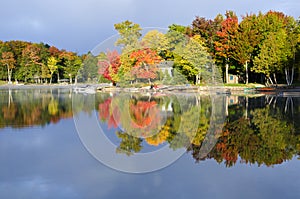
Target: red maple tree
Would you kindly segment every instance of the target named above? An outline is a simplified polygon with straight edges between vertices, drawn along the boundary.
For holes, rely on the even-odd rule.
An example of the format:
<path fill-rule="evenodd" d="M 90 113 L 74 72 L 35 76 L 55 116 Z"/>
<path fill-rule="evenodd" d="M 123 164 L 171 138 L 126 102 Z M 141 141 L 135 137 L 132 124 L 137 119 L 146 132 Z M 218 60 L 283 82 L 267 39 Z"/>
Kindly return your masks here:
<path fill-rule="evenodd" d="M 120 57 L 119 53 L 115 50 L 116 51 L 108 51 L 106 55 L 106 60 L 100 60 L 98 63 L 99 68 L 98 73 L 110 81 L 114 82 L 112 76 L 118 73 L 118 70 L 121 64 Z"/>
<path fill-rule="evenodd" d="M 148 79 L 150 83 L 150 79 L 154 79 L 157 77 L 157 73 L 158 69 L 156 65 L 161 62 L 161 57 L 158 55 L 156 51 L 152 50 L 149 48 L 145 48 L 132 52 L 129 57 L 133 60 L 133 67 L 131 70 L 131 74 L 137 78 L 138 79 Z"/>

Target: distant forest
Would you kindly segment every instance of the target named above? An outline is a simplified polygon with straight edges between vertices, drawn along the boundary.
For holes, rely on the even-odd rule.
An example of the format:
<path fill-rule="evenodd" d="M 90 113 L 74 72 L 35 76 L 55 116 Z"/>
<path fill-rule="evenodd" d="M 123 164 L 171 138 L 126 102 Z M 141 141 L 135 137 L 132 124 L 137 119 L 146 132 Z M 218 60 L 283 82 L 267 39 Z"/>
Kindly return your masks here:
<path fill-rule="evenodd" d="M 205 76 L 214 70 L 220 72 L 224 83 L 229 83 L 229 74 L 236 75 L 240 83 L 252 83 L 274 84 L 283 83 L 289 85 L 300 81 L 300 20 L 276 11 L 270 11 L 266 13 L 250 14 L 243 15 L 240 22 L 234 11 L 226 11 L 225 15 L 219 14 L 213 19 L 208 19 L 196 16 L 189 26 L 184 26 L 172 23 L 165 34 L 157 30 L 152 30 L 143 35 L 141 25 L 126 21 L 113 25 L 120 35 L 115 45 L 121 47 L 121 52 L 110 50 L 93 56 L 90 52 L 82 55 L 61 49 L 42 43 L 34 43 L 23 41 L 0 41 L 0 79 L 9 83 L 21 82 L 26 83 L 57 83 L 66 82 L 70 83 L 85 82 L 111 82 L 115 84 L 125 82 L 159 83 L 168 84 L 177 83 L 176 79 L 183 76 L 189 83 L 196 84 L 205 83 Z M 161 70 L 159 64 L 166 61 L 173 62 L 172 68 L 176 71 L 171 75 Z"/>

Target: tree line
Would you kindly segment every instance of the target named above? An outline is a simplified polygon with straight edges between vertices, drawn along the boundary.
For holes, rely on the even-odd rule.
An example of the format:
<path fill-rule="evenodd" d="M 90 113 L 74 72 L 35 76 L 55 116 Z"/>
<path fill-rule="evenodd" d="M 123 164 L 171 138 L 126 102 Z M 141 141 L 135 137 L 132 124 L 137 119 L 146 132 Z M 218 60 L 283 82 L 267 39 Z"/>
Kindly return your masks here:
<path fill-rule="evenodd" d="M 46 83 L 59 82 L 66 79 L 72 83 L 72 80 L 77 80 L 78 76 L 78 71 L 82 66 L 84 56 L 81 56 L 76 53 L 64 50 L 60 50 L 54 46 L 49 46 L 48 44 L 40 43 L 34 43 L 23 41 L 5 41 L 7 42 L 0 41 L 0 56 L 1 54 L 0 62 L 1 66 L 0 73 L 0 79 L 9 81 L 7 82 L 11 84 L 13 80 L 17 81 L 35 83 Z"/>
<path fill-rule="evenodd" d="M 43 83 L 60 82 L 67 79 L 71 83 L 79 81 L 106 81 L 114 83 L 131 83 L 138 82 L 151 83 L 156 82 L 166 84 L 178 84 L 186 81 L 196 84 L 207 81 L 207 77 L 214 78 L 215 71 L 219 72 L 224 82 L 229 83 L 229 74 L 237 75 L 240 83 L 255 82 L 269 84 L 285 83 L 290 86 L 296 80 L 300 81 L 300 28 L 298 20 L 281 12 L 273 11 L 255 14 L 246 14 L 240 18 L 232 11 L 228 11 L 223 15 L 219 14 L 213 19 L 208 19 L 196 16 L 189 27 L 176 24 L 170 25 L 166 33 L 156 30 L 152 30 L 143 35 L 140 25 L 129 21 L 125 21 L 114 25 L 115 30 L 119 33 L 119 38 L 115 41 L 115 46 L 120 48 L 120 51 L 109 49 L 96 55 L 89 53 L 81 55 L 41 43 L 33 43 L 21 41 L 0 41 L 0 79 L 10 82 L 14 79 L 16 81 Z M 172 64 L 173 71 L 171 75 L 160 69 L 159 65 L 166 61 Z"/>
<path fill-rule="evenodd" d="M 116 51 L 112 52 L 102 52 L 102 59 L 105 59 L 99 65 L 101 69 L 99 73 L 105 78 L 114 82 L 118 82 L 125 79 L 130 80 L 144 79 L 153 80 L 161 79 L 158 72 L 157 64 L 162 61 L 174 61 L 173 68 L 182 75 L 190 82 L 197 84 L 206 76 L 214 70 L 219 71 L 225 83 L 229 83 L 229 74 L 233 74 L 239 76 L 239 82 L 247 84 L 250 82 L 256 82 L 268 84 L 286 83 L 287 85 L 291 85 L 296 77 L 299 82 L 300 78 L 300 30 L 299 21 L 281 12 L 271 11 L 266 13 L 248 14 L 242 17 L 240 23 L 238 16 L 232 11 L 227 11 L 224 16 L 220 14 L 213 19 L 207 19 L 203 17 L 196 17 L 192 22 L 190 26 L 185 26 L 174 24 L 169 26 L 167 33 L 163 33 L 156 30 L 150 31 L 142 37 L 141 31 L 141 27 L 137 24 L 127 21 L 115 25 L 115 29 L 119 32 L 120 37 L 115 44 L 122 49 L 120 56 Z"/>

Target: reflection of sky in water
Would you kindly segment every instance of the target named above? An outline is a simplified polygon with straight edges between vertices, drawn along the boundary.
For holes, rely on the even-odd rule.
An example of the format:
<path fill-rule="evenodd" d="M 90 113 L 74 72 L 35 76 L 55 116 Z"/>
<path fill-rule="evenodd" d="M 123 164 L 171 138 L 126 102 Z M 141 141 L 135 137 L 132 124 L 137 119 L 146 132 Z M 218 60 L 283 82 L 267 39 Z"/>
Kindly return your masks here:
<path fill-rule="evenodd" d="M 263 166 L 259 167 L 237 163 L 233 168 L 226 168 L 223 164 L 219 165 L 214 159 L 195 164 L 190 154 L 183 156 L 171 166 L 157 172 L 139 175 L 127 174 L 115 171 L 104 166 L 93 158 L 84 148 L 76 132 L 72 119 L 62 121 L 55 125 L 49 125 L 45 127 L 40 127 L 21 129 L 14 129 L 8 128 L 0 130 L 0 198 L 77 198 L 195 198 L 300 198 L 299 188 L 300 182 L 300 161 L 294 160 L 270 168 Z"/>

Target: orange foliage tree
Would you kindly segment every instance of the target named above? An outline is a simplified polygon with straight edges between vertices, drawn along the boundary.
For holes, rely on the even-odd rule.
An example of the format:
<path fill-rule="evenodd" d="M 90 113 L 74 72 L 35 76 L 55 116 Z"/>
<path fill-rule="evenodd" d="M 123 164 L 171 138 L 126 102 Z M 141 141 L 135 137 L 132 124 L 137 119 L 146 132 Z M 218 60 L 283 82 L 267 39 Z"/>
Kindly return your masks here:
<path fill-rule="evenodd" d="M 151 79 L 153 79 L 157 78 L 157 73 L 158 69 L 156 65 L 161 62 L 161 57 L 158 55 L 156 51 L 152 50 L 149 48 L 145 48 L 132 52 L 129 57 L 133 60 L 133 67 L 131 71 L 132 75 L 137 79 L 148 79 L 149 83 L 151 83 Z"/>

